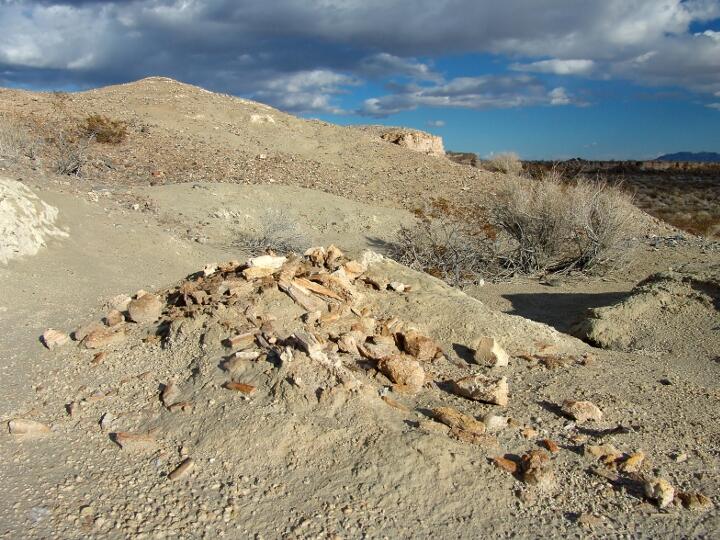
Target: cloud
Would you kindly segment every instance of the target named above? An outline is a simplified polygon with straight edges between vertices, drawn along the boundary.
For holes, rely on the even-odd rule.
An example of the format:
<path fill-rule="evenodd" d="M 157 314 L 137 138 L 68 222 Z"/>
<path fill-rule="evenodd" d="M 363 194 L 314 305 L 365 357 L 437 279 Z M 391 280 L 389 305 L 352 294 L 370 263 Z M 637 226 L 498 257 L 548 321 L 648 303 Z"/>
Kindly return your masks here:
<path fill-rule="evenodd" d="M 461 77 L 437 84 L 421 86 L 412 84 L 396 88 L 396 92 L 381 97 L 367 99 L 358 113 L 366 116 L 383 117 L 420 107 L 481 109 L 502 108 L 542 105 L 566 105 L 572 103 L 572 98 L 560 87 L 549 90 L 538 80 L 528 75 L 504 75 L 497 76 Z"/>
<path fill-rule="evenodd" d="M 431 120 L 426 123 L 430 127 L 440 128 L 445 126 L 446 122 L 442 120 Z"/>
<path fill-rule="evenodd" d="M 367 57 L 361 60 L 358 65 L 358 71 L 364 75 L 377 78 L 397 76 L 409 77 L 414 79 L 431 81 L 441 79 L 441 76 L 433 71 L 429 65 L 419 62 L 413 58 L 403 58 L 387 53 L 380 53 Z"/>
<path fill-rule="evenodd" d="M 720 111 L 720 102 L 716 103 L 710 103 L 706 105 L 706 107 Z"/>
<path fill-rule="evenodd" d="M 416 0 L 411 3 L 399 0 L 119 0 L 0 0 L 0 84 L 54 86 L 67 83 L 82 87 L 119 82 L 157 74 L 197 83 L 212 89 L 247 96 L 262 96 L 272 104 L 298 111 L 340 111 L 339 95 L 365 81 L 423 83 L 416 96 L 406 88 L 369 99 L 368 107 L 405 107 L 411 103 L 447 103 L 451 106 L 483 107 L 562 102 L 564 97 L 547 95 L 563 81 L 554 81 L 551 88 L 516 88 L 514 93 L 483 89 L 461 91 L 463 98 L 450 86 L 462 83 L 460 76 L 445 82 L 441 59 L 455 55 L 490 54 L 499 61 L 498 68 L 545 77 L 604 77 L 630 80 L 649 86 L 671 86 L 708 94 L 720 93 L 720 33 L 716 28 L 695 32 L 691 29 L 720 18 L 720 3 L 716 0 L 605 0 L 601 2 L 579 2 L 575 0 L 545 0 L 540 10 L 535 0 Z M 319 81 L 313 73 L 334 74 L 335 82 Z M 285 96 L 282 84 L 300 85 Z M 474 71 L 468 79 L 481 80 Z"/>
<path fill-rule="evenodd" d="M 345 111 L 331 103 L 332 96 L 344 93 L 347 86 L 353 86 L 359 84 L 358 80 L 347 75 L 326 70 L 311 70 L 276 76 L 261 83 L 261 87 L 252 96 L 261 101 L 272 103 L 285 110 L 298 113 L 319 112 L 341 114 Z"/>
<path fill-rule="evenodd" d="M 571 103 L 571 99 L 567 94 L 565 89 L 562 87 L 558 87 L 551 90 L 548 95 L 550 99 L 550 105 L 567 105 Z"/>
<path fill-rule="evenodd" d="M 595 65 L 594 60 L 578 59 L 570 59 L 564 60 L 556 59 L 538 61 L 526 64 L 516 63 L 510 65 L 510 69 L 517 71 L 533 72 L 540 73 L 548 73 L 560 75 L 585 75 L 591 73 Z"/>

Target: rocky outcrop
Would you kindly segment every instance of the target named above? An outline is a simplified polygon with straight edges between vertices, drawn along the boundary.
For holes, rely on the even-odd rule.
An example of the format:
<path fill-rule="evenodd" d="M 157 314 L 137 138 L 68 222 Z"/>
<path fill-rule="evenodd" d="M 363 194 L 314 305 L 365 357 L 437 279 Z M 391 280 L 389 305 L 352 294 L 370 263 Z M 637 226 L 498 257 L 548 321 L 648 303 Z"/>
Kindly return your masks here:
<path fill-rule="evenodd" d="M 399 128 L 388 130 L 381 134 L 381 138 L 386 141 L 405 147 L 413 151 L 430 155 L 444 156 L 445 152 L 442 138 L 425 132 L 406 129 Z"/>
<path fill-rule="evenodd" d="M 54 225 L 58 214 L 57 209 L 40 200 L 28 187 L 17 181 L 5 178 L 0 178 L 0 264 L 4 264 L 12 259 L 28 255 L 35 255 L 45 244 L 47 237 L 57 237 L 68 235 Z"/>

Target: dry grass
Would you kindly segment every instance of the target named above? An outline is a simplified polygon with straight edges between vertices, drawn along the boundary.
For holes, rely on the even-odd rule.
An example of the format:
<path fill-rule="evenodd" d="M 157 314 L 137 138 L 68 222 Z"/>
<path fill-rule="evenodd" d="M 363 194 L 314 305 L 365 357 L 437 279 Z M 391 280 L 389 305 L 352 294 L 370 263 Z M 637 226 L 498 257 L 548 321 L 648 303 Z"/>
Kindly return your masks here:
<path fill-rule="evenodd" d="M 123 121 L 114 120 L 102 115 L 95 114 L 87 117 L 82 128 L 83 131 L 88 138 L 93 137 L 98 143 L 109 144 L 121 144 L 127 137 L 127 126 Z"/>
<path fill-rule="evenodd" d="M 92 136 L 84 137 L 78 136 L 68 132 L 60 131 L 55 136 L 50 139 L 55 155 L 53 168 L 58 174 L 80 176 L 87 159 L 88 150 L 93 140 Z"/>
<path fill-rule="evenodd" d="M 490 171 L 516 175 L 520 174 L 523 170 L 523 165 L 518 155 L 514 153 L 510 152 L 508 153 L 504 153 L 493 156 L 492 158 L 485 162 L 485 167 Z"/>
<path fill-rule="evenodd" d="M 468 220 L 467 215 L 477 215 L 474 209 L 454 206 L 444 199 L 436 199 L 429 205 L 415 211 L 417 222 L 414 227 L 402 227 L 398 232 L 397 238 L 390 248 L 390 255 L 401 263 L 439 278 L 455 286 L 460 286 L 475 282 L 484 275 L 492 264 L 493 238 L 492 231 L 479 225 L 477 219 Z"/>
<path fill-rule="evenodd" d="M 310 244 L 309 240 L 298 230 L 298 223 L 282 210 L 268 210 L 258 218 L 257 225 L 250 230 L 240 232 L 232 244 L 251 255 L 256 255 L 270 250 L 278 253 L 299 252 L 304 252 Z"/>
<path fill-rule="evenodd" d="M 590 270 L 613 260 L 633 213 L 630 195 L 600 180 L 577 179 L 567 183 L 554 173 L 542 179 L 536 180 L 510 175 L 499 178 L 494 190 L 482 206 L 456 206 L 440 199 L 435 201 L 430 208 L 417 211 L 418 221 L 414 227 L 402 228 L 391 251 L 392 256 L 403 263 L 441 278 L 455 285 L 463 285 L 484 278 L 500 278 L 515 274 L 538 275 Z"/>
<path fill-rule="evenodd" d="M 608 259 L 611 252 L 621 239 L 632 213 L 632 205 L 630 197 L 618 188 L 599 180 L 578 179 L 570 183 L 565 182 L 556 174 L 550 174 L 539 180 L 535 180 L 509 175 L 502 178 L 488 207 L 490 219 L 494 226 L 504 233 L 509 243 L 509 248 L 503 255 L 503 266 L 528 274 L 565 272 L 571 270 L 586 270 Z"/>
<path fill-rule="evenodd" d="M 0 118 L 0 157 L 14 161 L 26 157 L 31 159 L 36 157 L 40 142 L 25 129 L 5 118 Z"/>

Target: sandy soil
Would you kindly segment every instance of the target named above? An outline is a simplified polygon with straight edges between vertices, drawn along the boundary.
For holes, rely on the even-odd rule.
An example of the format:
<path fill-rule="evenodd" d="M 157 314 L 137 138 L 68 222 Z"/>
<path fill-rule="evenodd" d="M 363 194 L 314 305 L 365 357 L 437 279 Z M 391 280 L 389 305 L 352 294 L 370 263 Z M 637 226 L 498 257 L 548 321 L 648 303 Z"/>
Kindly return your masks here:
<path fill-rule="evenodd" d="M 5 166 L 4 174 L 20 180 L 59 212 L 57 224 L 69 236 L 54 238 L 36 255 L 0 266 L 3 294 L 0 303 L 0 421 L 27 417 L 49 426 L 51 431 L 34 437 L 0 434 L 0 482 L 6 491 L 0 502 L 0 537 L 183 537 L 332 538 L 477 537 L 491 533 L 498 537 L 712 537 L 720 527 L 718 458 L 720 414 L 720 363 L 709 354 L 720 349 L 716 310 L 693 311 L 705 335 L 685 331 L 681 321 L 659 327 L 673 334 L 673 346 L 639 346 L 624 350 L 596 349 L 569 334 L 586 310 L 628 299 L 635 283 L 657 272 L 699 266 L 709 270 L 720 261 L 718 247 L 692 238 L 668 237 L 668 228 L 627 240 L 630 265 L 601 278 L 574 276 L 551 282 L 523 279 L 460 291 L 387 260 L 374 261 L 352 285 L 357 294 L 339 327 L 314 327 L 327 340 L 332 366 L 304 353 L 290 337 L 309 328 L 300 316 L 306 311 L 281 290 L 277 279 L 252 281 L 231 305 L 223 295 L 180 315 L 173 288 L 210 264 L 249 256 L 233 244 L 241 232 L 257 228 L 267 210 L 281 210 L 311 244 L 337 244 L 353 259 L 369 248 L 380 251 L 409 216 L 398 204 L 376 204 L 360 190 L 347 189 L 346 197 L 301 187 L 308 179 L 250 185 L 194 181 L 151 185 L 148 178 L 113 183 L 110 176 L 65 179 L 22 164 Z M 410 392 L 361 356 L 332 350 L 332 345 L 360 315 L 382 321 L 395 316 L 438 344 L 444 355 L 419 361 L 427 380 Z M 97 352 L 75 342 L 47 351 L 38 338 L 48 327 L 68 332 L 108 314 L 108 303 L 118 294 L 134 295 L 139 289 L 158 293 L 164 304 L 161 322 L 122 323 L 128 337 L 108 347 L 103 362 L 92 364 Z M 263 350 L 269 360 L 249 362 L 230 375 L 222 366 L 231 352 L 221 342 L 249 322 L 247 307 L 276 319 L 262 330 L 278 340 Z M 508 378 L 510 393 L 507 407 L 462 398 L 449 382 L 475 373 Z M 679 497 L 663 508 L 643 492 L 645 479 L 663 477 L 680 493 L 703 493 L 710 506 L 687 509 Z M 512 475 L 492 460 L 503 455 L 513 463 L 534 450 L 547 448 L 546 438 L 558 445 L 535 484 L 522 471 Z M 470 363 L 476 338 L 494 336 L 510 354 L 509 366 L 491 368 Z M 446 427 L 431 411 L 446 406 L 485 423 L 489 433 L 477 437 Z M 564 400 L 592 401 L 604 412 L 600 422 L 575 422 L 559 409 Z M 151 441 L 121 448 L 111 433 L 151 433 Z M 180 389 L 175 399 L 192 405 L 173 409 L 160 396 L 171 381 Z M 304 141 L 291 151 L 329 165 L 322 153 Z M 231 377 L 256 388 L 250 396 L 224 388 Z M 168 475 L 188 457 L 196 466 L 176 481 Z M 400 282 L 410 291 L 376 290 L 365 278 L 377 283 Z M 625 460 L 641 451 L 647 456 L 637 471 L 626 470 Z M 245 283 L 239 267 L 216 278 Z M 403 153 L 402 164 L 434 159 Z M 505 418 L 495 433 L 489 415 Z M 389 189 L 402 193 L 408 186 L 397 182 Z M 286 343 L 293 359 L 280 358 Z"/>

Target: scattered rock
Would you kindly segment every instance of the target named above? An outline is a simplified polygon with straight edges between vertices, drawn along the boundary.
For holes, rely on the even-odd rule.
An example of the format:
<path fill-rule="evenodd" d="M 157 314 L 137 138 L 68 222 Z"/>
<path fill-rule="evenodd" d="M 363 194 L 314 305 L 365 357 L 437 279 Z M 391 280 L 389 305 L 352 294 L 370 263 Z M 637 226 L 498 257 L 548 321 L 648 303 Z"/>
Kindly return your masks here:
<path fill-rule="evenodd" d="M 546 448 L 548 451 L 552 453 L 552 454 L 557 453 L 560 451 L 560 447 L 552 440 L 548 438 L 544 439 L 543 439 L 542 443 Z"/>
<path fill-rule="evenodd" d="M 73 339 L 76 341 L 82 342 L 86 336 L 95 331 L 99 330 L 103 331 L 107 328 L 99 322 L 94 321 L 77 328 L 72 334 Z"/>
<path fill-rule="evenodd" d="M 128 313 L 131 320 L 139 324 L 150 323 L 157 321 L 162 313 L 163 304 L 155 294 L 147 293 L 131 301 L 128 306 Z"/>
<path fill-rule="evenodd" d="M 548 454 L 544 450 L 536 449 L 522 456 L 521 460 L 522 478 L 525 483 L 536 485 L 544 489 L 547 489 L 553 486 L 555 481 L 554 473 L 551 468 Z"/>
<path fill-rule="evenodd" d="M 109 311 L 105 318 L 105 323 L 108 327 L 112 327 L 116 326 L 125 322 L 125 318 L 121 311 L 113 309 L 114 310 Z"/>
<path fill-rule="evenodd" d="M 476 374 L 456 380 L 452 382 L 452 388 L 455 393 L 469 399 L 495 404 L 502 406 L 507 406 L 509 389 L 506 377 L 492 377 L 480 374 Z"/>
<path fill-rule="evenodd" d="M 646 455 L 641 450 L 629 456 L 625 461 L 621 462 L 620 468 L 623 472 L 630 473 L 635 473 L 639 472 L 644 462 Z"/>
<path fill-rule="evenodd" d="M 260 256 L 248 259 L 247 264 L 248 268 L 260 267 L 265 268 L 270 268 L 275 270 L 279 270 L 287 260 L 288 257 L 267 255 L 262 255 L 264 256 Z"/>
<path fill-rule="evenodd" d="M 56 348 L 64 345 L 69 342 L 70 339 L 68 335 L 60 331 L 50 328 L 45 331 L 42 336 L 42 342 L 50 351 Z"/>
<path fill-rule="evenodd" d="M 267 277 L 272 275 L 279 271 L 279 268 L 263 267 L 249 267 L 242 270 L 242 274 L 244 278 L 250 281 Z"/>
<path fill-rule="evenodd" d="M 422 362 L 428 362 L 434 359 L 440 350 L 440 348 L 436 342 L 430 338 L 421 334 L 413 330 L 405 332 L 400 332 L 396 334 L 399 347 L 405 352 L 413 356 L 418 360 Z"/>
<path fill-rule="evenodd" d="M 122 432 L 118 432 L 111 434 L 111 439 L 124 450 L 147 450 L 154 449 L 157 443 L 154 430 L 149 432 L 142 433 Z"/>
<path fill-rule="evenodd" d="M 498 456 L 492 459 L 493 463 L 499 468 L 514 475 L 518 472 L 518 463 L 504 457 Z"/>
<path fill-rule="evenodd" d="M 395 281 L 388 283 L 388 289 L 401 293 L 406 291 L 406 287 L 403 283 Z"/>
<path fill-rule="evenodd" d="M 603 415 L 601 410 L 596 405 L 589 401 L 581 401 L 567 400 L 563 402 L 561 410 L 565 414 L 579 423 L 583 423 L 590 421 L 600 422 Z"/>
<path fill-rule="evenodd" d="M 384 130 L 379 136 L 384 140 L 397 145 L 408 148 L 409 150 L 430 155 L 444 156 L 445 152 L 442 138 L 422 131 L 403 128 L 383 128 Z"/>
<path fill-rule="evenodd" d="M 685 508 L 692 511 L 706 511 L 712 509 L 714 505 L 711 499 L 703 494 L 698 492 L 693 493 L 685 492 L 679 492 L 678 497 Z"/>
<path fill-rule="evenodd" d="M 649 478 L 644 481 L 644 491 L 646 496 L 657 504 L 661 508 L 665 508 L 673 502 L 675 493 L 674 487 L 666 480 L 662 478 Z"/>
<path fill-rule="evenodd" d="M 108 347 L 121 342 L 126 338 L 125 328 L 121 327 L 116 329 L 102 327 L 92 331 L 86 335 L 82 341 L 82 344 L 89 349 L 94 349 Z"/>
<path fill-rule="evenodd" d="M 508 427 L 508 418 L 504 416 L 500 416 L 495 414 L 491 412 L 486 414 L 483 418 L 483 422 L 486 426 L 487 432 L 492 433 L 496 433 Z"/>
<path fill-rule="evenodd" d="M 425 373 L 419 362 L 409 357 L 401 355 L 394 355 L 389 357 L 381 359 L 378 363 L 378 367 L 382 373 L 386 375 L 391 381 L 400 384 L 418 388 L 422 386 L 425 380 Z"/>
<path fill-rule="evenodd" d="M 191 458 L 186 458 L 178 467 L 168 474 L 168 478 L 173 481 L 181 479 L 189 474 L 193 470 L 195 466 L 195 461 Z"/>
<path fill-rule="evenodd" d="M 244 383 L 234 382 L 226 382 L 223 386 L 227 389 L 239 392 L 246 395 L 250 395 L 256 391 L 256 387 L 252 385 Z"/>
<path fill-rule="evenodd" d="M 123 312 L 127 311 L 129 305 L 133 298 L 125 294 L 115 295 L 108 303 L 108 306 L 112 309 L 117 310 Z"/>
<path fill-rule="evenodd" d="M 50 432 L 50 427 L 40 422 L 26 419 L 13 419 L 8 422 L 8 429 L 10 434 L 15 435 L 40 435 Z"/>
<path fill-rule="evenodd" d="M 180 390 L 178 386 L 175 382 L 168 382 L 164 387 L 161 393 L 161 400 L 164 406 L 168 408 L 177 401 L 180 394 Z"/>
<path fill-rule="evenodd" d="M 509 365 L 509 356 L 507 353 L 493 337 L 481 337 L 475 344 L 474 348 L 475 350 L 473 358 L 475 363 L 483 366 L 496 367 L 504 367 Z"/>

